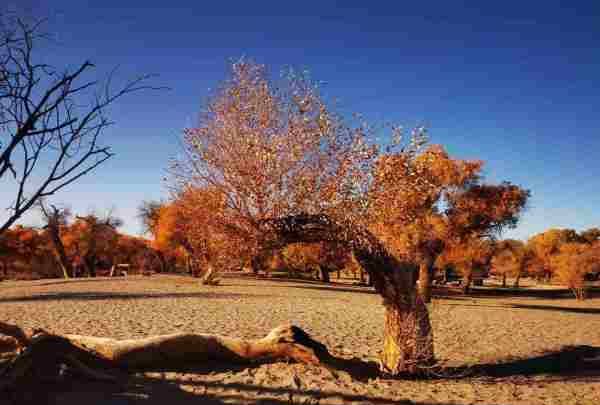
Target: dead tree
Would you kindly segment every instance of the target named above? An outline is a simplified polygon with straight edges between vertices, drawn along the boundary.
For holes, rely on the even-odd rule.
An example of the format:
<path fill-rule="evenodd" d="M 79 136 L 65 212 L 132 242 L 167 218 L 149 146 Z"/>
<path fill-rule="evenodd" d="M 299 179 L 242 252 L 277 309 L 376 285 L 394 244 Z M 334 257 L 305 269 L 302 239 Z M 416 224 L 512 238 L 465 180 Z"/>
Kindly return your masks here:
<path fill-rule="evenodd" d="M 56 207 L 55 205 L 45 206 L 44 202 L 40 200 L 39 205 L 40 211 L 45 222 L 45 228 L 52 244 L 56 259 L 63 273 L 63 277 L 67 279 L 74 276 L 72 263 L 66 252 L 61 236 L 62 228 L 67 225 L 68 219 L 71 214 L 69 210 L 65 208 L 61 209 Z"/>
<path fill-rule="evenodd" d="M 9 205 L 10 215 L 0 226 L 1 235 L 40 199 L 50 196 L 92 171 L 113 156 L 110 147 L 101 145 L 101 133 L 113 123 L 107 117 L 107 109 L 116 100 L 127 94 L 148 87 L 141 85 L 147 76 L 135 79 L 114 92 L 111 87 L 112 73 L 106 83 L 88 81 L 84 78 L 94 65 L 87 61 L 74 69 L 63 72 L 53 67 L 36 61 L 36 46 L 46 38 L 40 31 L 40 24 L 28 24 L 20 20 L 6 22 L 0 34 L 0 180 L 11 185 L 15 195 Z"/>

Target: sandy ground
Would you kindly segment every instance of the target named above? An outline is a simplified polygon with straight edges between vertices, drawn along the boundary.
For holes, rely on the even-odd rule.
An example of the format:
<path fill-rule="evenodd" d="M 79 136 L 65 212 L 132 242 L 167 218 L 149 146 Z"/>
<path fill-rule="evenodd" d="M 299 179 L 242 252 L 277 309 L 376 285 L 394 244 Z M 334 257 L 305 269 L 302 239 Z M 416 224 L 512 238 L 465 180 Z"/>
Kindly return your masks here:
<path fill-rule="evenodd" d="M 472 375 L 455 375 L 449 370 L 443 378 L 416 381 L 386 379 L 372 375 L 340 372 L 335 374 L 323 368 L 283 363 L 246 367 L 231 365 L 198 366 L 189 370 L 168 370 L 138 375 L 122 386 L 78 382 L 56 388 L 46 403 L 67 404 L 221 404 L 358 403 L 441 404 L 582 404 L 600 404 L 600 297 L 581 302 L 570 299 L 477 296 L 435 299 L 430 308 L 434 328 L 436 356 L 449 366 L 473 366 Z M 335 355 L 375 362 L 382 343 L 383 309 L 379 296 L 366 288 L 308 282 L 227 278 L 218 287 L 200 286 L 190 278 L 171 276 L 110 279 L 50 280 L 0 283 L 0 320 L 28 327 L 40 327 L 53 332 L 127 338 L 181 332 L 212 333 L 251 338 L 262 337 L 273 327 L 289 322 L 299 325 L 328 346 Z M 589 359 L 576 361 L 577 356 Z"/>

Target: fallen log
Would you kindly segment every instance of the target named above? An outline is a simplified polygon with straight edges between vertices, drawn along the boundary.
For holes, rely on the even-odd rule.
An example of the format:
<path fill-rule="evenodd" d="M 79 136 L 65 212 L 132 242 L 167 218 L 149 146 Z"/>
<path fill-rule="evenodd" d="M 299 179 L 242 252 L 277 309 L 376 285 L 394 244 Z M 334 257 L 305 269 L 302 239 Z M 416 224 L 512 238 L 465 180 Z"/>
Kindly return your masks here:
<path fill-rule="evenodd" d="M 78 335 L 63 335 L 67 340 L 74 345 L 120 367 L 136 369 L 167 365 L 196 364 L 203 361 L 216 360 L 231 362 L 246 362 L 288 359 L 303 363 L 318 364 L 330 358 L 326 347 L 313 339 L 302 329 L 293 325 L 284 325 L 274 329 L 262 339 L 250 340 L 213 335 L 181 333 L 137 339 L 122 340 Z"/>
<path fill-rule="evenodd" d="M 10 336 L 22 344 L 22 349 L 15 353 L 11 361 L 0 370 L 0 391 L 18 389 L 39 380 L 60 379 L 66 369 L 89 378 L 99 380 L 114 380 L 110 373 L 111 369 L 135 370 L 158 369 L 169 366 L 197 365 L 207 361 L 216 361 L 242 363 L 288 360 L 310 364 L 326 364 L 332 357 L 325 346 L 312 338 L 302 329 L 293 325 L 285 325 L 275 328 L 264 338 L 251 340 L 214 335 L 181 333 L 137 339 L 119 340 L 92 336 L 72 335 L 57 335 L 39 331 L 31 337 L 18 327 L 0 323 L 0 333 Z"/>

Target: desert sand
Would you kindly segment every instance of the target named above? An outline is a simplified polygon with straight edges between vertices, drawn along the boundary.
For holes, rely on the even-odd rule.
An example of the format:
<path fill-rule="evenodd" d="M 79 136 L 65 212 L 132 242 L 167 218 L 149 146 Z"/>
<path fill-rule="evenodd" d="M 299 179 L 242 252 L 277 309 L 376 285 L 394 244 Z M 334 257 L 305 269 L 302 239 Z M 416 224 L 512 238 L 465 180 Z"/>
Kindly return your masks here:
<path fill-rule="evenodd" d="M 578 302 L 571 298 L 497 297 L 479 294 L 473 297 L 455 296 L 435 299 L 430 308 L 434 329 L 436 356 L 448 368 L 436 378 L 416 380 L 390 379 L 372 373 L 382 341 L 384 311 L 379 296 L 366 287 L 305 281 L 272 280 L 237 277 L 223 279 L 220 286 L 203 286 L 189 277 L 161 276 L 109 279 L 7 281 L 0 283 L 0 320 L 30 328 L 42 328 L 59 334 L 80 334 L 120 338 L 131 338 L 178 332 L 210 333 L 249 338 L 263 337 L 272 327 L 291 322 L 302 327 L 339 357 L 360 359 L 364 364 L 344 371 L 332 371 L 322 367 L 282 363 L 254 365 L 217 364 L 193 365 L 184 370 L 161 370 L 137 374 L 119 384 L 100 383 L 71 380 L 48 387 L 47 404 L 223 404 L 326 404 L 343 403 L 368 404 L 517 404 L 600 405 L 600 297 Z"/>

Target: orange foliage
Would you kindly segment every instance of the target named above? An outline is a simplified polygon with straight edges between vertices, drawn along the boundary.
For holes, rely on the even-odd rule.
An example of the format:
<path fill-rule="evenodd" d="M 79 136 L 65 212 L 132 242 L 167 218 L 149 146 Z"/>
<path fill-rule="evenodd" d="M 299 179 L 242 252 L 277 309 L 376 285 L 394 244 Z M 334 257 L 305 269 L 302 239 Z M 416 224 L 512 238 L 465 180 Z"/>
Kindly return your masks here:
<path fill-rule="evenodd" d="M 584 279 L 586 274 L 592 271 L 592 269 L 598 265 L 598 257 L 596 257 L 590 252 L 591 246 L 586 243 L 569 242 L 560 246 L 559 250 L 551 259 L 553 271 L 558 281 L 565 285 L 572 290 L 576 298 L 580 300 L 585 298 Z"/>
<path fill-rule="evenodd" d="M 319 270 L 321 277 L 328 281 L 329 279 L 328 272 L 336 270 L 340 270 L 350 263 L 352 259 L 347 250 L 342 249 L 340 246 L 330 243 L 295 243 L 287 246 L 283 251 L 281 255 L 285 266 L 294 271 L 301 271 L 305 272 L 315 270 Z"/>
<path fill-rule="evenodd" d="M 399 255 L 411 260 L 432 262 L 448 243 L 461 243 L 473 237 L 488 236 L 506 226 L 513 226 L 528 197 L 528 192 L 507 183 L 496 186 L 480 184 L 482 161 L 453 159 L 440 145 L 426 146 L 426 131 L 422 128 L 415 128 L 408 144 L 401 146 L 400 130 L 392 127 L 394 140 L 384 154 L 375 144 L 373 127 L 363 122 L 354 127 L 349 125 L 324 101 L 315 85 L 303 75 L 292 74 L 277 83 L 270 79 L 264 66 L 245 61 L 232 64 L 231 75 L 209 101 L 198 127 L 184 131 L 186 157 L 172 165 L 172 185 L 176 195 L 173 204 L 185 200 L 186 193 L 209 192 L 220 205 L 208 217 L 201 203 L 189 204 L 179 210 L 187 219 L 177 229 L 184 234 L 180 245 L 206 243 L 205 229 L 216 229 L 216 235 L 228 235 L 216 244 L 226 247 L 230 258 L 242 257 L 253 259 L 264 254 L 260 224 L 265 220 L 299 214 L 324 214 L 350 226 L 368 227 Z M 238 250 L 236 241 L 242 241 L 244 252 Z M 216 251 L 205 246 L 203 252 Z"/>
<path fill-rule="evenodd" d="M 501 241 L 497 244 L 492 261 L 492 267 L 491 272 L 494 274 L 501 275 L 503 279 L 503 286 L 506 286 L 506 277 L 508 276 L 516 278 L 515 283 L 515 287 L 517 287 L 519 278 L 523 275 L 525 268 L 530 260 L 531 255 L 523 242 L 516 240 L 509 239 Z"/>
<path fill-rule="evenodd" d="M 86 274 L 96 276 L 96 269 L 108 270 L 113 264 L 129 264 L 139 271 L 152 265 L 152 260 L 155 253 L 147 240 L 127 235 L 119 234 L 116 229 L 120 222 L 112 217 L 100 218 L 94 215 L 87 215 L 69 223 L 66 219 L 59 224 L 60 230 L 58 236 L 65 249 L 65 260 L 69 265 L 68 275 L 61 267 L 60 258 L 56 251 L 56 247 L 51 238 L 48 227 L 41 230 L 20 226 L 11 228 L 0 236 L 0 275 L 4 277 L 74 277 Z M 77 270 L 72 274 L 73 269 Z"/>

